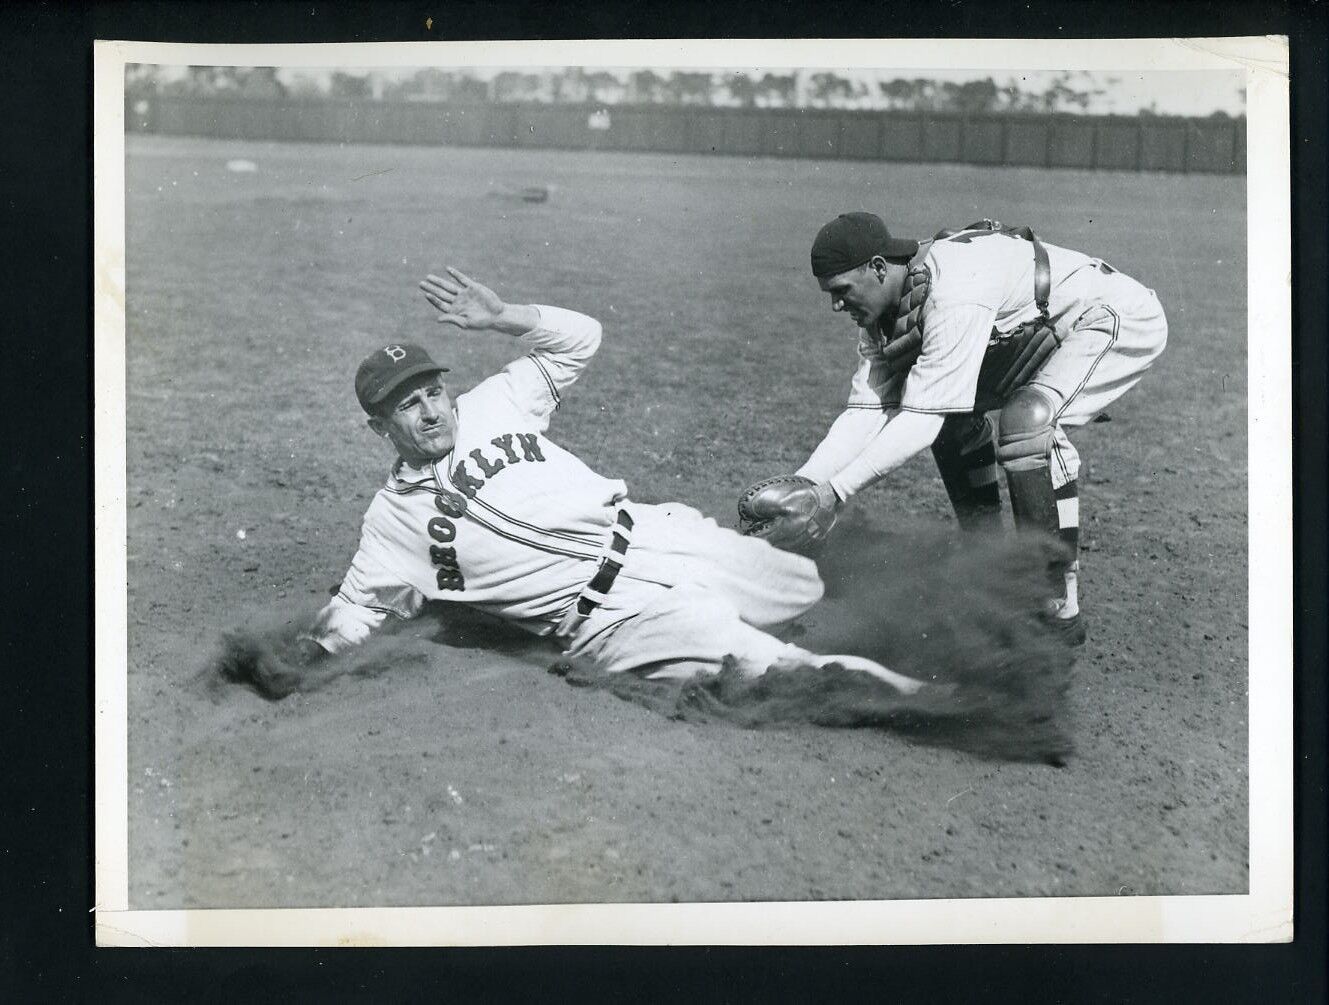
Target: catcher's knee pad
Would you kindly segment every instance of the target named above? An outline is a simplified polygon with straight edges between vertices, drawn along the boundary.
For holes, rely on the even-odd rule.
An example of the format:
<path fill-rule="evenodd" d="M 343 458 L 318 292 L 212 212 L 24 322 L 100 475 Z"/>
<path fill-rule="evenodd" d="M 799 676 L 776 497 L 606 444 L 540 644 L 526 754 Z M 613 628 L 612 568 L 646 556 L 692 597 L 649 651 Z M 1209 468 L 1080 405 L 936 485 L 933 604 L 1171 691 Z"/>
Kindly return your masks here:
<path fill-rule="evenodd" d="M 1058 533 L 1059 521 L 1050 465 L 1050 455 L 1055 429 L 1055 411 L 1052 401 L 1040 389 L 1025 386 L 1016 391 L 1003 408 L 999 416 L 997 457 L 1006 473 L 1012 511 L 1017 529 L 1038 531 L 1053 537 Z"/>
<path fill-rule="evenodd" d="M 998 425 L 997 459 L 1006 471 L 1028 470 L 1047 467 L 1056 426 L 1056 414 L 1054 404 L 1045 393 L 1036 387 L 1025 386 L 1015 392 L 1001 410 Z"/>

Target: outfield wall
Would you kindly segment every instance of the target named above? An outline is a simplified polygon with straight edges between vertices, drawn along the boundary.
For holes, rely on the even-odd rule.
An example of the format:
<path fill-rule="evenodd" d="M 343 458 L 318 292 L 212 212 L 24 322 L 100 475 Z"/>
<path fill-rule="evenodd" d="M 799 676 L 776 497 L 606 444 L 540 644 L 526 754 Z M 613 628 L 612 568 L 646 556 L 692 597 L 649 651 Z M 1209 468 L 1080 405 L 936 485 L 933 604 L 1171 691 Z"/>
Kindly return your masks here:
<path fill-rule="evenodd" d="M 1205 119 L 1037 114 L 977 114 L 855 111 L 828 109 L 759 109 L 648 105 L 578 105 L 396 102 L 341 99 L 274 99 L 170 96 L 129 101 L 126 124 L 131 131 L 254 139 L 620 150 L 1032 166 L 1066 168 L 1218 173 L 1246 172 L 1246 119 Z"/>

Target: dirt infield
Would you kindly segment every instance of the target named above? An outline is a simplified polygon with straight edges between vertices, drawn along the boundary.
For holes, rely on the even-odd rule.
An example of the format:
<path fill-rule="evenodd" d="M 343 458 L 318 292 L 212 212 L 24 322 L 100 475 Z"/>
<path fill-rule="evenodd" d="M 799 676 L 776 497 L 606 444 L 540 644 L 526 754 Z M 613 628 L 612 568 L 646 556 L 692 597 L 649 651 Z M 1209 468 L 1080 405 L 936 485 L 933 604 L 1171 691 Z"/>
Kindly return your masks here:
<path fill-rule="evenodd" d="M 129 137 L 127 155 L 127 273 L 130 903 L 133 908 L 410 905 L 1232 893 L 1247 888 L 1246 364 L 1244 179 L 636 155 L 295 145 Z M 354 551 L 361 515 L 392 460 L 364 427 L 349 381 L 366 350 L 391 339 L 433 340 L 458 389 L 473 385 L 510 358 L 510 343 L 434 326 L 414 281 L 454 263 L 515 301 L 556 302 L 600 317 L 605 345 L 554 421 L 550 435 L 647 502 L 680 499 L 731 523 L 740 487 L 800 462 L 839 409 L 854 356 L 849 322 L 832 317 L 806 270 L 807 241 L 830 214 L 859 207 L 881 212 L 906 235 L 986 216 L 1032 225 L 1046 240 L 1098 254 L 1157 289 L 1172 326 L 1168 352 L 1140 386 L 1074 438 L 1083 456 L 1084 601 L 1091 639 L 1069 671 L 1059 719 L 1075 749 L 1063 768 L 870 724 L 837 729 L 794 721 L 747 729 L 721 714 L 680 715 L 548 672 L 559 653 L 542 643 L 440 605 L 366 649 L 348 672 L 275 704 L 238 687 L 210 688 L 200 675 L 228 628 L 280 629 L 318 608 Z M 927 625 L 972 609 L 971 625 L 987 626 L 999 568 L 936 560 L 948 539 L 949 505 L 928 457 L 920 457 L 854 504 L 859 536 L 884 560 L 879 596 L 855 576 L 794 630 L 808 644 L 867 629 L 901 669 L 920 671 L 947 652 Z M 545 185 L 548 201 L 528 204 L 503 193 Z M 258 170 L 226 170 L 239 157 Z"/>

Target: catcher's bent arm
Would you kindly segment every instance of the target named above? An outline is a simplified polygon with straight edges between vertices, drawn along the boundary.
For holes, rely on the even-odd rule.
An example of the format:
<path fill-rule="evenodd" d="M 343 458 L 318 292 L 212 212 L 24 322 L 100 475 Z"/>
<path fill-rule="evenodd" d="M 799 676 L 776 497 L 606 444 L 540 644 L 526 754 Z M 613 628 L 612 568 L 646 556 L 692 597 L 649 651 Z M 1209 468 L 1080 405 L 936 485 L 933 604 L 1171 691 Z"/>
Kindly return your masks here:
<path fill-rule="evenodd" d="M 881 410 L 852 406 L 845 409 L 834 421 L 821 441 L 801 467 L 794 473 L 815 481 L 826 482 L 857 457 L 881 431 L 891 417 Z"/>
<path fill-rule="evenodd" d="M 877 481 L 890 471 L 935 441 L 940 432 L 945 417 L 940 413 L 901 411 L 865 446 L 860 454 L 829 480 L 838 496 L 845 499 Z"/>

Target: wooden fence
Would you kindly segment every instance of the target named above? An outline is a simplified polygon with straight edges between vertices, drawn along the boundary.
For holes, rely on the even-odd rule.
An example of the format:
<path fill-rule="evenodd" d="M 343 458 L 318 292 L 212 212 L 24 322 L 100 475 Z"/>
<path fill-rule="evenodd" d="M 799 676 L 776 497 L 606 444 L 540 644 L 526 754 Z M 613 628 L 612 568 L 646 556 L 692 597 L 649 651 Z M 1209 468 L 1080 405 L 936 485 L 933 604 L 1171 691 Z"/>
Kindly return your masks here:
<path fill-rule="evenodd" d="M 977 114 L 857 111 L 826 109 L 759 109 L 648 105 L 605 106 L 483 103 L 469 104 L 323 99 L 267 99 L 172 96 L 128 101 L 127 127 L 134 131 L 252 139 L 708 153 L 735 155 L 936 162 L 1143 171 L 1244 173 L 1246 169 L 1246 119 L 1097 116 L 1058 114 Z"/>

